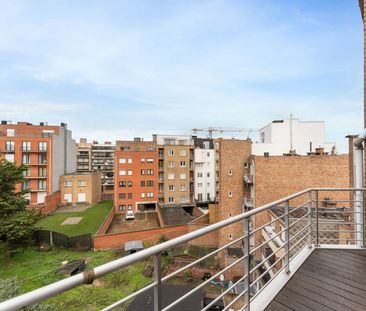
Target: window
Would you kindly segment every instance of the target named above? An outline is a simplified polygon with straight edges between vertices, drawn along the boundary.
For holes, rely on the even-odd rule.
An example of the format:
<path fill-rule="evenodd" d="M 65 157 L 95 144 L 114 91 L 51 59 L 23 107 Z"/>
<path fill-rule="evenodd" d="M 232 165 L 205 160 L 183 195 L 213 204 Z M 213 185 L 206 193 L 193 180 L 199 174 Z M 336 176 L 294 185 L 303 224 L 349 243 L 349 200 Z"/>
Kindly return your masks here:
<path fill-rule="evenodd" d="M 201 188 L 203 184 L 202 183 L 198 183 L 197 186 L 199 188 Z"/>
<path fill-rule="evenodd" d="M 210 195 L 210 193 L 207 193 L 207 201 L 210 201 L 211 200 Z"/>
<path fill-rule="evenodd" d="M 152 169 L 147 169 L 147 175 L 153 175 L 154 174 L 154 170 Z"/>
<path fill-rule="evenodd" d="M 14 161 L 14 154 L 5 154 L 5 160 L 9 162 L 14 163 L 15 159 Z"/>
<path fill-rule="evenodd" d="M 153 163 L 154 161 L 154 159 L 152 158 L 147 158 L 147 163 Z"/>
<path fill-rule="evenodd" d="M 125 164 L 126 163 L 126 159 L 124 158 L 119 158 L 119 163 L 121 164 Z"/>
<path fill-rule="evenodd" d="M 202 201 L 203 197 L 202 193 L 198 193 L 198 201 Z"/>
<path fill-rule="evenodd" d="M 132 193 L 128 193 L 128 199 L 132 199 Z"/>
<path fill-rule="evenodd" d="M 145 193 L 141 193 L 141 198 L 145 198 Z"/>
<path fill-rule="evenodd" d="M 169 173 L 168 176 L 169 181 L 170 180 L 174 180 L 175 176 L 174 173 Z"/>
<path fill-rule="evenodd" d="M 141 184 L 140 182 L 141 187 L 145 187 L 145 181 L 141 181 Z"/>
<path fill-rule="evenodd" d="M 186 202 L 186 196 L 181 196 L 180 199 L 181 204 L 182 203 Z"/>
<path fill-rule="evenodd" d="M 22 163 L 25 164 L 30 164 L 30 154 L 23 154 L 22 157 Z"/>
<path fill-rule="evenodd" d="M 229 234 L 228 239 L 231 240 L 233 239 L 233 235 L 231 234 Z"/>
<path fill-rule="evenodd" d="M 151 198 L 155 197 L 154 196 L 153 192 L 148 192 L 147 195 L 147 197 Z"/>
<path fill-rule="evenodd" d="M 229 177 L 230 176 L 234 175 L 233 174 L 233 173 L 230 169 L 228 172 Z"/>
<path fill-rule="evenodd" d="M 22 144 L 22 151 L 31 151 L 31 143 L 27 141 L 23 141 Z"/>
<path fill-rule="evenodd" d="M 180 167 L 186 167 L 186 161 L 181 161 L 180 163 Z"/>
<path fill-rule="evenodd" d="M 128 175 L 131 176 L 132 174 L 132 170 L 128 170 Z"/>
<path fill-rule="evenodd" d="M 46 164 L 47 162 L 46 154 L 39 154 L 38 159 L 38 163 L 41 164 Z"/>
<path fill-rule="evenodd" d="M 186 185 L 185 184 L 181 184 L 180 186 L 180 190 L 181 192 L 185 192 L 186 190 Z"/>
<path fill-rule="evenodd" d="M 41 190 L 46 190 L 46 180 L 38 180 L 38 189 Z"/>
<path fill-rule="evenodd" d="M 154 181 L 150 180 L 148 180 L 147 183 L 147 187 L 153 187 L 154 185 Z"/>
<path fill-rule="evenodd" d="M 180 156 L 186 156 L 186 150 L 185 149 L 181 149 L 180 152 Z"/>
<path fill-rule="evenodd" d="M 156 150 L 154 146 L 148 146 L 147 149 L 147 151 L 155 151 Z"/>
<path fill-rule="evenodd" d="M 64 187 L 72 187 L 72 181 L 70 180 L 65 180 L 64 183 Z"/>
<path fill-rule="evenodd" d="M 210 157 L 210 152 L 207 152 L 207 157 Z"/>
<path fill-rule="evenodd" d="M 203 177 L 203 173 L 197 173 L 197 177 Z"/>
<path fill-rule="evenodd" d="M 27 181 L 23 181 L 22 184 L 22 190 L 28 190 L 30 188 L 30 184 L 29 180 L 25 180 Z"/>
<path fill-rule="evenodd" d="M 229 192 L 228 195 L 230 198 L 233 197 L 233 193 L 231 192 Z"/>
<path fill-rule="evenodd" d="M 244 162 L 244 168 L 248 168 L 248 162 Z"/>
<path fill-rule="evenodd" d="M 6 141 L 5 148 L 6 151 L 14 151 L 14 141 Z"/>
<path fill-rule="evenodd" d="M 169 157 L 170 156 L 174 156 L 174 150 L 173 149 L 169 149 L 168 152 Z"/>
<path fill-rule="evenodd" d="M 30 168 L 27 168 L 27 169 L 23 171 L 23 176 L 25 177 L 29 177 L 30 175 Z"/>
<path fill-rule="evenodd" d="M 140 161 L 142 163 L 146 162 L 145 161 L 145 158 L 141 158 Z"/>
<path fill-rule="evenodd" d="M 183 180 L 187 179 L 186 178 L 186 173 L 181 173 L 180 175 L 180 179 Z"/>
<path fill-rule="evenodd" d="M 125 211 L 126 209 L 126 205 L 119 205 L 119 210 L 121 211 Z"/>
<path fill-rule="evenodd" d="M 119 183 L 119 187 L 126 187 L 126 181 L 120 181 Z"/>
<path fill-rule="evenodd" d="M 119 193 L 119 199 L 126 199 L 126 193 Z"/>
<path fill-rule="evenodd" d="M 81 187 L 86 187 L 86 180 L 79 180 L 78 182 L 78 186 Z"/>
<path fill-rule="evenodd" d="M 119 176 L 125 176 L 126 174 L 126 170 L 120 170 L 119 172 Z"/>
<path fill-rule="evenodd" d="M 168 161 L 168 166 L 169 168 L 173 168 L 174 166 L 174 161 Z"/>
<path fill-rule="evenodd" d="M 132 158 L 128 158 L 128 163 L 131 164 L 132 162 Z"/>
<path fill-rule="evenodd" d="M 38 170 L 38 176 L 41 177 L 46 177 L 46 168 L 44 167 L 39 167 Z"/>
<path fill-rule="evenodd" d="M 128 209 L 129 211 L 132 210 L 132 205 L 128 205 Z"/>
<path fill-rule="evenodd" d="M 133 186 L 133 182 L 132 181 L 128 181 L 128 185 L 127 183 L 128 187 L 132 187 Z"/>
<path fill-rule="evenodd" d="M 210 187 L 210 182 L 207 182 L 207 187 Z"/>
<path fill-rule="evenodd" d="M 169 197 L 168 200 L 169 203 L 174 203 L 174 197 Z"/>
<path fill-rule="evenodd" d="M 41 151 L 46 151 L 47 149 L 47 142 L 39 142 L 38 145 L 38 150 Z"/>
<path fill-rule="evenodd" d="M 210 173 L 208 171 L 207 176 L 208 177 L 210 177 Z"/>
<path fill-rule="evenodd" d="M 168 191 L 174 191 L 174 185 L 169 185 L 168 187 Z"/>
<path fill-rule="evenodd" d="M 7 130 L 7 135 L 8 137 L 12 137 L 15 136 L 15 130 L 13 129 L 7 129 L 6 132 Z"/>
<path fill-rule="evenodd" d="M 145 175 L 145 169 L 141 169 L 141 175 Z"/>

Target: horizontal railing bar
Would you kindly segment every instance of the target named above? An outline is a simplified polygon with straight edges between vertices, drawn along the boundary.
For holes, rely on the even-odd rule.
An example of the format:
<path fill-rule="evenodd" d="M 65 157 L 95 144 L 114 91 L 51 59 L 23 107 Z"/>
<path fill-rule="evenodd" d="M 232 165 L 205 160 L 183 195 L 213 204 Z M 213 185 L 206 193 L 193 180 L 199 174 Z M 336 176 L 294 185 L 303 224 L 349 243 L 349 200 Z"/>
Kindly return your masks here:
<path fill-rule="evenodd" d="M 162 278 L 161 282 L 165 282 L 175 276 L 200 262 L 216 254 L 232 245 L 237 243 L 243 240 L 246 236 L 247 235 L 244 235 L 239 238 L 214 251 L 206 255 L 187 265 L 181 268 Z"/>
<path fill-rule="evenodd" d="M 222 311 L 226 311 L 227 310 L 241 298 L 248 292 L 248 289 L 245 289 L 243 292 L 238 295 L 237 296 L 237 297 L 232 300 Z M 246 308 L 248 304 L 248 301 L 245 305 Z M 250 295 L 251 294 L 247 295 L 250 296 Z"/>
<path fill-rule="evenodd" d="M 310 213 L 308 213 L 303 216 L 299 218 L 295 221 L 290 224 L 289 227 L 290 228 L 292 227 L 302 220 L 312 214 Z"/>
<path fill-rule="evenodd" d="M 289 216 L 291 213 L 296 211 L 302 208 L 311 202 L 309 201 L 307 201 L 299 205 L 294 208 L 293 209 L 289 208 L 290 209 L 288 213 Z M 287 215 L 286 213 L 285 215 Z"/>
<path fill-rule="evenodd" d="M 151 288 L 153 288 L 157 283 L 158 282 L 154 282 L 137 291 L 122 299 L 103 309 L 100 311 L 108 311 L 112 310 L 130 300 L 138 295 L 143 293 Z"/>
<path fill-rule="evenodd" d="M 234 288 L 248 276 L 246 275 L 245 275 L 242 277 L 236 282 L 232 285 L 230 287 L 217 297 L 204 308 L 200 310 L 203 311 L 208 310 L 210 307 L 223 297 Z"/>
<path fill-rule="evenodd" d="M 220 275 L 228 270 L 229 270 L 236 265 L 241 261 L 243 261 L 246 257 L 247 259 L 247 255 L 244 255 L 217 273 L 205 281 L 206 282 L 201 283 L 194 288 L 190 291 L 184 295 L 177 299 L 172 303 L 164 308 L 162 311 L 166 311 L 177 305 L 179 303 L 198 290 L 204 286 L 209 283 Z"/>
<path fill-rule="evenodd" d="M 312 225 L 310 224 L 308 224 L 299 231 L 289 239 L 289 243 L 290 243 L 297 237 Z M 309 232 L 305 235 L 308 236 L 309 236 L 310 232 Z"/>
<path fill-rule="evenodd" d="M 308 234 L 304 236 L 297 241 L 294 245 L 290 247 L 289 252 L 291 252 L 298 244 L 304 240 L 304 238 L 307 238 L 309 234 Z M 294 257 L 292 256 L 291 256 L 289 257 Z"/>
<path fill-rule="evenodd" d="M 279 235 L 286 231 L 286 228 L 282 230 L 276 234 L 268 240 L 267 240 L 256 247 L 250 251 L 250 254 L 253 254 L 254 253 L 259 249 L 266 244 L 267 244 L 277 237 L 279 237 Z M 279 247 L 282 248 L 282 247 L 283 246 Z"/>

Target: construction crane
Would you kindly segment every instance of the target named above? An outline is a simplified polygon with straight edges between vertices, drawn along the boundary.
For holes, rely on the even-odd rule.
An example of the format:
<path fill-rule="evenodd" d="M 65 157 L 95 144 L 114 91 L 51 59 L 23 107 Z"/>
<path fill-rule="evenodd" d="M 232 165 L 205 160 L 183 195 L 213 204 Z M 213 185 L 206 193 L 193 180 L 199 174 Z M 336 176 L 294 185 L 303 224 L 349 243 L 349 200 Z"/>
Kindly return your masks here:
<path fill-rule="evenodd" d="M 213 132 L 223 133 L 226 132 L 247 132 L 249 137 L 249 134 L 253 132 L 258 132 L 258 130 L 257 129 L 239 128 L 225 128 L 219 127 L 215 128 L 213 127 L 210 127 L 206 128 L 193 128 L 191 131 L 195 134 L 198 132 L 208 132 L 209 136 L 209 138 L 212 138 L 213 136 Z"/>

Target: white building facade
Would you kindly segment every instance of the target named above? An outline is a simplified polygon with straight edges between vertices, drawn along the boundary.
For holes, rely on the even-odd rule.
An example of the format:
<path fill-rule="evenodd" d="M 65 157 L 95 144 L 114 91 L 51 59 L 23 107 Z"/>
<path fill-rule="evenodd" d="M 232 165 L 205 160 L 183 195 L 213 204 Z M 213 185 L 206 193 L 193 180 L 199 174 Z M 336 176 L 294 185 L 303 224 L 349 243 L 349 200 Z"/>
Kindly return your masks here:
<path fill-rule="evenodd" d="M 325 125 L 324 121 L 301 121 L 297 119 L 290 118 L 285 120 L 276 120 L 259 130 L 259 142 L 252 143 L 252 155 L 262 155 L 267 154 L 271 156 L 278 156 L 292 152 L 301 155 L 306 155 L 313 152 L 318 148 L 323 148 L 325 153 L 336 153 L 336 143 L 325 143 Z"/>

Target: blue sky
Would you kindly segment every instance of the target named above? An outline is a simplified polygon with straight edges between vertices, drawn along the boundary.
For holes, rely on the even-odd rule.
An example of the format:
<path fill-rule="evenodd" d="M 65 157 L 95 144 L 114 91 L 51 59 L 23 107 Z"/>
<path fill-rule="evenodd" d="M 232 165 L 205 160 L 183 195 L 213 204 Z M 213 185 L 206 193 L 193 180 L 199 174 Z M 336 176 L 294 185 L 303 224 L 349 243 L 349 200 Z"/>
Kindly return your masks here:
<path fill-rule="evenodd" d="M 76 138 L 84 137 L 102 140 L 128 139 L 138 135 L 149 139 L 152 133 L 190 133 L 190 128 L 210 126 L 260 128 L 275 119 L 288 118 L 291 113 L 297 118 L 304 120 L 325 120 L 328 141 L 336 141 L 340 151 L 346 151 L 345 135 L 362 130 L 363 68 L 363 44 L 362 23 L 357 0 L 285 0 L 199 1 L 10 1 L 0 0 L 0 119 L 55 123 L 66 122 Z"/>

